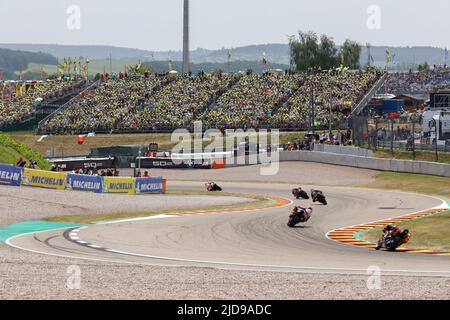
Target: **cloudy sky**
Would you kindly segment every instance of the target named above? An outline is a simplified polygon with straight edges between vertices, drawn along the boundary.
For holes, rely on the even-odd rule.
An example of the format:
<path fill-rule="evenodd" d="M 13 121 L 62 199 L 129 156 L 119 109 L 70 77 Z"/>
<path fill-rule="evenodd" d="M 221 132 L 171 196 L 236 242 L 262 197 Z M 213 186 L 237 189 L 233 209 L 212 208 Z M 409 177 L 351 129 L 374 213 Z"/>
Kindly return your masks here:
<path fill-rule="evenodd" d="M 338 44 L 349 38 L 364 43 L 369 42 L 375 45 L 398 45 L 405 46 L 420 45 L 450 47 L 450 38 L 448 34 L 450 27 L 450 1 L 443 0 L 260 0 L 191 0 L 191 47 L 214 49 L 264 43 L 287 43 L 287 35 L 293 35 L 299 30 L 311 30 L 332 35 Z M 153 50 L 177 50 L 182 48 L 182 0 L 131 0 L 123 1 L 99 0 L 22 0 L 18 1 L 0 0 L 0 42 L 7 43 L 105 44 Z M 74 5 L 79 9 L 79 25 L 76 12 L 67 13 L 69 7 Z"/>

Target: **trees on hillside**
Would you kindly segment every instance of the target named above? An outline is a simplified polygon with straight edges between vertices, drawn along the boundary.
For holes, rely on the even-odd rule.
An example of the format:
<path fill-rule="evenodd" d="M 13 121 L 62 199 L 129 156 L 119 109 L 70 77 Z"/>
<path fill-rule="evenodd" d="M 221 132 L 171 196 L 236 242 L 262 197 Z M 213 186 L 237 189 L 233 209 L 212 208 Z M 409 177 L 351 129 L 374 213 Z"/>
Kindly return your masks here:
<path fill-rule="evenodd" d="M 357 43 L 350 40 L 346 40 L 342 47 L 338 50 L 332 38 L 326 35 L 321 35 L 320 39 L 316 33 L 311 31 L 307 32 L 300 31 L 298 37 L 299 38 L 291 37 L 289 40 L 290 51 L 292 63 L 298 71 L 315 70 L 327 70 L 341 66 L 348 67 L 352 69 L 358 69 L 361 51 L 361 46 Z"/>

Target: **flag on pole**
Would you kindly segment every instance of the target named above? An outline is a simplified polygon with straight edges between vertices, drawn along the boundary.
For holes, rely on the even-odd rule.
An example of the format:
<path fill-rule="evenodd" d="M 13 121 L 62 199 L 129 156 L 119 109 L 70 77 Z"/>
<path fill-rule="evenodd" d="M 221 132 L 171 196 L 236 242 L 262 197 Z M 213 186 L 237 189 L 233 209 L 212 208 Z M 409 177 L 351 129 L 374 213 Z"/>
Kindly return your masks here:
<path fill-rule="evenodd" d="M 387 65 L 390 65 L 392 62 L 392 57 L 390 52 L 389 49 L 386 49 L 386 61 Z"/>
<path fill-rule="evenodd" d="M 448 49 L 446 46 L 444 54 L 445 60 L 445 64 L 447 64 L 448 58 Z"/>
<path fill-rule="evenodd" d="M 23 82 L 20 88 L 20 95 L 24 95 L 26 87 L 26 83 L 24 82 Z"/>
<path fill-rule="evenodd" d="M 263 55 L 262 64 L 265 65 L 267 64 L 267 59 L 266 52 L 263 52 Z"/>
<path fill-rule="evenodd" d="M 341 65 L 344 65 L 345 63 L 345 58 L 344 51 L 341 51 Z"/>

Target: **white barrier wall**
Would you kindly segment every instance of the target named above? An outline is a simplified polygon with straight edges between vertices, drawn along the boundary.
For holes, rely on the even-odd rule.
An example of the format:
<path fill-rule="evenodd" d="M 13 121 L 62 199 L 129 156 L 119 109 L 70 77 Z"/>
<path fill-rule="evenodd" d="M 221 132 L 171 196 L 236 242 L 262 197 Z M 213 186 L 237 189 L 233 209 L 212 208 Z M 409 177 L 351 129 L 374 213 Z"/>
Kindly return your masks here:
<path fill-rule="evenodd" d="M 346 155 L 329 153 L 310 151 L 282 151 L 280 154 L 280 161 L 303 161 L 346 166 L 359 168 L 372 169 L 382 171 L 402 172 L 407 173 L 423 174 L 439 176 L 450 177 L 450 164 L 444 164 L 427 162 L 404 160 L 394 160 L 369 157 L 365 157 Z"/>
<path fill-rule="evenodd" d="M 366 157 L 373 157 L 374 155 L 372 150 L 361 148 L 356 147 L 340 146 L 332 145 L 320 144 L 316 143 L 315 145 L 314 143 L 314 151 L 322 152 L 339 154 Z"/>

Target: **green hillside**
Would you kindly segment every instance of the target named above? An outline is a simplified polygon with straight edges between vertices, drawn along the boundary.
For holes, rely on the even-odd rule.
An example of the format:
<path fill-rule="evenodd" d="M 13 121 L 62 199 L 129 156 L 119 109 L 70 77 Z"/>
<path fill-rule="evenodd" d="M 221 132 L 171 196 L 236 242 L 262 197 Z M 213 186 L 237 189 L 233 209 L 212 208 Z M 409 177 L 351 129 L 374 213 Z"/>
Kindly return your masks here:
<path fill-rule="evenodd" d="M 15 164 L 18 159 L 21 155 L 14 150 L 9 147 L 7 147 L 0 145 L 0 163 L 5 164 Z"/>
<path fill-rule="evenodd" d="M 16 163 L 19 157 L 23 157 L 24 159 L 28 161 L 32 159 L 38 163 L 38 167 L 45 170 L 49 170 L 51 166 L 50 162 L 45 159 L 39 154 L 35 152 L 29 147 L 12 139 L 8 134 L 0 132 L 0 163 L 12 164 Z"/>

